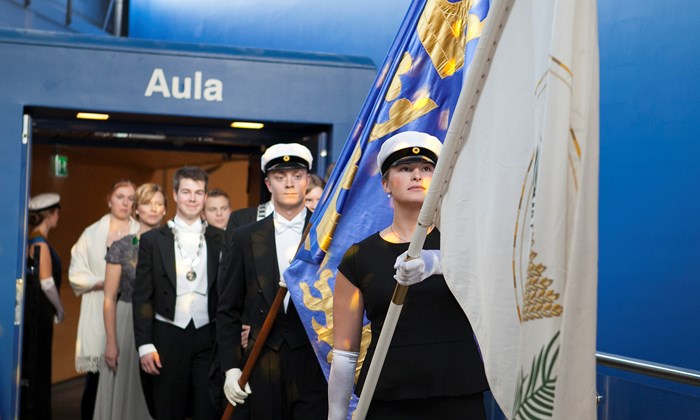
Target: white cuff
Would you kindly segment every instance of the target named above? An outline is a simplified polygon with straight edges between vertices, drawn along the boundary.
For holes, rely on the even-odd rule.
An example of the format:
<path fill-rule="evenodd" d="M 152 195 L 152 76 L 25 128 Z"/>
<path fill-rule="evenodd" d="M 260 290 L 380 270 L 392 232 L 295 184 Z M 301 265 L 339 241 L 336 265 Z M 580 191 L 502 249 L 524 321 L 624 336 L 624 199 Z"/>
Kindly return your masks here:
<path fill-rule="evenodd" d="M 152 353 L 157 352 L 156 347 L 152 344 L 145 344 L 138 347 L 139 355 L 139 357 L 142 357 L 150 353 Z"/>
<path fill-rule="evenodd" d="M 55 288 L 55 283 L 53 277 L 48 277 L 46 278 L 40 279 L 40 284 L 42 291 L 46 291 L 52 288 Z"/>

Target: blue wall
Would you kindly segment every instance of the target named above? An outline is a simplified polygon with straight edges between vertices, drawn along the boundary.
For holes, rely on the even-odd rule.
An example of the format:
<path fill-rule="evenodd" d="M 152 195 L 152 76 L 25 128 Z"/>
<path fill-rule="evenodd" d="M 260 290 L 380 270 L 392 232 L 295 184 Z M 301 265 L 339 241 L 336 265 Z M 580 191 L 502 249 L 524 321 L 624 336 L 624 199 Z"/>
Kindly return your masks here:
<path fill-rule="evenodd" d="M 700 155 L 698 107 L 700 103 L 700 57 L 698 21 L 700 17 L 700 2 L 689 0 L 675 0 L 663 3 L 633 0 L 600 0 L 599 5 L 599 25 L 601 76 L 600 227 L 598 347 L 602 351 L 700 370 L 700 327 L 700 165 L 697 160 Z"/>
<path fill-rule="evenodd" d="M 369 57 L 380 67 L 408 8 L 411 0 L 388 0 L 372 1 L 364 0 L 342 1 L 314 0 L 291 0 L 266 2 L 248 1 L 202 0 L 194 2 L 174 2 L 170 0 L 130 0 L 129 37 L 241 46 L 271 49 L 325 52 Z"/>

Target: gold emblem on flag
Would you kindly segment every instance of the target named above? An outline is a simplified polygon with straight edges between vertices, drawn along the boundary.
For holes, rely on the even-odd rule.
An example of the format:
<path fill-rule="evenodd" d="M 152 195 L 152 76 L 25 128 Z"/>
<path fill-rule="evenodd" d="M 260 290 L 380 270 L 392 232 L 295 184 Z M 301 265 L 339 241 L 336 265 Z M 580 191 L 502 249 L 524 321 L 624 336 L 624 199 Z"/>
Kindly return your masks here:
<path fill-rule="evenodd" d="M 536 243 L 532 216 L 534 212 L 537 178 L 537 170 L 539 154 L 536 150 L 531 157 L 522 187 L 516 219 L 513 246 L 512 268 L 513 272 L 513 281 L 516 297 L 518 316 L 521 322 L 525 322 L 539 319 L 557 317 L 561 316 L 563 312 L 563 306 L 557 302 L 560 296 L 552 287 L 554 280 L 544 275 L 547 269 L 546 265 L 537 260 Z"/>
<path fill-rule="evenodd" d="M 418 35 L 423 46 L 430 57 L 435 68 L 441 78 L 450 76 L 463 67 L 465 58 L 465 46 L 471 40 L 477 38 L 481 35 L 483 24 L 476 15 L 468 13 L 473 5 L 473 0 L 467 0 L 456 2 L 450 2 L 446 0 L 429 0 L 420 18 L 417 29 Z"/>
<path fill-rule="evenodd" d="M 553 280 L 543 275 L 547 268 L 546 266 L 535 261 L 538 254 L 532 250 L 530 253 L 528 267 L 528 278 L 525 287 L 523 299 L 523 321 L 528 321 L 542 318 L 559 317 L 562 313 L 562 306 L 556 303 L 560 295 L 549 288 L 553 282 Z"/>
<path fill-rule="evenodd" d="M 322 268 L 320 272 L 319 279 L 314 283 L 314 287 L 320 292 L 321 297 L 315 297 L 311 292 L 309 285 L 304 282 L 299 282 L 299 287 L 302 289 L 304 306 L 312 312 L 323 312 L 326 322 L 325 326 L 318 322 L 315 317 L 311 317 L 312 326 L 317 335 L 319 343 L 324 342 L 332 349 L 334 344 L 333 333 L 333 293 L 330 287 L 329 280 L 333 277 L 333 273 L 330 269 Z M 360 352 L 355 374 L 355 381 L 357 381 L 368 347 L 371 341 L 371 328 L 370 324 L 363 326 L 361 335 Z M 332 350 L 327 354 L 327 360 L 330 365 L 332 359 Z"/>

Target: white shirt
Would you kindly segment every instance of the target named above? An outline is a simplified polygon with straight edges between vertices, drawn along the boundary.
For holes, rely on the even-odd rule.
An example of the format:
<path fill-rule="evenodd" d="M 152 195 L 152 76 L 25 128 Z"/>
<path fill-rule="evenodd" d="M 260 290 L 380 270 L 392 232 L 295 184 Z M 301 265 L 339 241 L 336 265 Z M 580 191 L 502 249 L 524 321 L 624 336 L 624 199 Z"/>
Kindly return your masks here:
<path fill-rule="evenodd" d="M 301 212 L 290 221 L 285 218 L 274 210 L 273 218 L 275 229 L 275 241 L 279 272 L 281 276 L 289 266 L 298 248 L 302 235 L 307 210 L 305 207 Z M 288 305 L 290 296 L 288 291 L 284 299 L 284 304 L 285 312 Z"/>
<path fill-rule="evenodd" d="M 206 242 L 202 236 L 203 223 L 199 219 L 190 225 L 176 215 L 173 221 L 174 227 L 173 232 L 176 237 L 174 245 L 176 268 L 176 294 L 175 315 L 173 321 L 156 312 L 155 319 L 173 325 L 185 330 L 191 319 L 197 329 L 209 324 L 207 289 L 208 284 L 207 271 L 207 249 Z M 147 344 L 139 347 L 139 357 L 156 351 L 154 344 Z M 194 281 L 187 280 L 186 275 L 191 270 L 197 274 Z M 202 245 L 201 250 L 197 253 L 201 239 Z"/>

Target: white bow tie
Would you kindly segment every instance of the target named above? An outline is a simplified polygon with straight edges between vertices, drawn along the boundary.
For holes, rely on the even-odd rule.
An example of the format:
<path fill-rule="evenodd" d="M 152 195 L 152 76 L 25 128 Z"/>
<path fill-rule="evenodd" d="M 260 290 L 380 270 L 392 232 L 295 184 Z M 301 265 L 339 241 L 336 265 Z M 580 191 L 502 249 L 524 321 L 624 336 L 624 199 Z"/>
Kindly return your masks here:
<path fill-rule="evenodd" d="M 297 234 L 301 234 L 303 230 L 304 224 L 304 220 L 300 218 L 295 220 L 289 221 L 281 217 L 274 219 L 275 230 L 277 234 L 282 234 L 288 229 L 290 229 Z"/>

